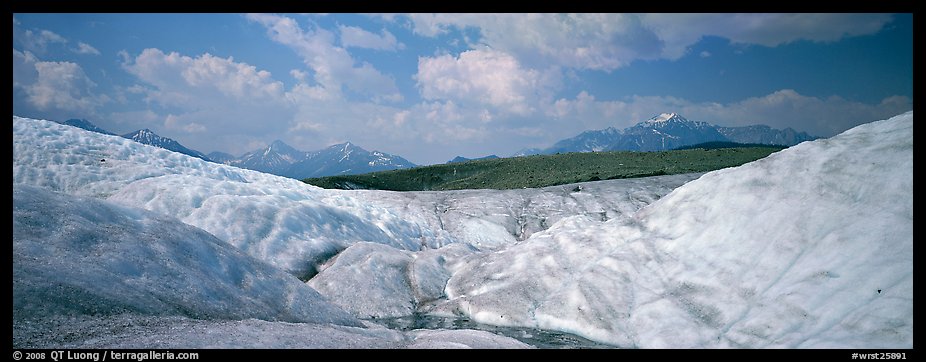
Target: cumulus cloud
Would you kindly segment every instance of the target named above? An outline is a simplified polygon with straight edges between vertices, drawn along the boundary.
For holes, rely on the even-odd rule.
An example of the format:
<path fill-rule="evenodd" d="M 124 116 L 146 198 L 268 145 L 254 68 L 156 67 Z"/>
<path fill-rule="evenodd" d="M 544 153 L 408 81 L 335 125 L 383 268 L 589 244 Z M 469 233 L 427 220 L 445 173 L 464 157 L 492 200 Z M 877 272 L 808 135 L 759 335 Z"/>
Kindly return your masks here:
<path fill-rule="evenodd" d="M 352 47 L 393 51 L 404 48 L 404 44 L 398 42 L 395 36 L 383 28 L 381 34 L 376 34 L 365 30 L 359 27 L 340 25 L 338 27 L 340 34 L 341 44 L 347 48 Z"/>
<path fill-rule="evenodd" d="M 401 109 L 366 101 L 355 101 L 331 92 L 321 84 L 309 84 L 310 73 L 299 70 L 291 70 L 288 75 L 299 81 L 288 90 L 268 72 L 247 64 L 207 54 L 192 56 L 152 48 L 144 50 L 135 57 L 125 54 L 123 69 L 137 78 L 139 84 L 127 88 L 127 92 L 143 95 L 152 111 L 135 114 L 114 115 L 126 130 L 147 127 L 166 136 L 182 140 L 184 144 L 204 152 L 219 150 L 238 155 L 264 146 L 274 139 L 282 139 L 298 148 L 306 150 L 319 149 L 332 144 L 349 140 L 370 148 L 387 149 L 398 140 L 407 142 L 413 140 L 413 134 L 406 131 L 412 126 L 412 122 L 378 123 L 377 116 L 402 121 Z M 361 128 L 368 132 L 356 132 Z"/>
<path fill-rule="evenodd" d="M 342 97 L 342 86 L 355 92 L 369 97 L 375 101 L 397 101 L 403 99 L 392 77 L 383 74 L 368 63 L 355 61 L 346 49 L 335 45 L 335 37 L 333 32 L 314 25 L 304 30 L 294 19 L 282 16 L 265 14 L 249 14 L 247 18 L 260 24 L 266 28 L 271 39 L 292 48 L 314 72 L 314 80 L 321 86 L 321 90 L 328 92 L 334 97 Z"/>
<path fill-rule="evenodd" d="M 461 109 L 452 100 L 442 102 L 428 102 L 420 104 L 415 107 L 414 112 L 419 117 L 416 128 L 424 141 L 430 144 L 445 144 L 449 142 L 473 141 L 487 137 L 490 133 L 486 127 L 477 122 L 476 112 L 470 109 Z"/>
<path fill-rule="evenodd" d="M 514 55 L 519 61 L 543 64 L 550 64 L 577 69 L 612 70 L 639 59 L 676 59 L 686 54 L 688 48 L 705 36 L 718 36 L 730 39 L 734 43 L 774 46 L 803 39 L 822 42 L 839 40 L 845 37 L 876 33 L 893 18 L 888 14 L 664 14 L 409 14 L 413 32 L 420 35 L 433 37 L 455 29 L 474 28 L 479 30 L 481 37 L 477 42 Z"/>
<path fill-rule="evenodd" d="M 42 29 L 44 30 L 25 30 L 20 38 L 24 49 L 41 55 L 45 53 L 50 44 L 63 44 L 67 43 L 67 39 L 51 31 Z"/>
<path fill-rule="evenodd" d="M 23 88 L 34 83 L 38 75 L 35 67 L 35 63 L 39 62 L 36 56 L 28 50 L 23 52 L 13 49 L 12 66 L 13 64 L 13 88 Z"/>
<path fill-rule="evenodd" d="M 464 51 L 457 57 L 449 55 L 419 58 L 418 72 L 415 76 L 422 95 L 427 100 L 460 100 L 470 105 L 491 107 L 502 112 L 525 115 L 531 112 L 532 93 L 540 86 L 541 77 L 537 71 L 522 68 L 516 59 L 509 54 L 489 49 Z"/>
<path fill-rule="evenodd" d="M 820 42 L 829 42 L 839 40 L 845 37 L 876 33 L 893 18 L 890 14 L 849 14 L 845 13 L 819 14 L 675 14 L 657 13 L 641 15 L 642 22 L 664 42 L 663 56 L 670 59 L 675 59 L 685 54 L 685 49 L 705 36 L 713 35 L 730 39 L 733 43 L 754 44 L 772 47 L 799 40 L 806 40 Z"/>
<path fill-rule="evenodd" d="M 86 43 L 82 42 L 78 42 L 78 47 L 75 49 L 73 49 L 74 52 L 80 54 L 99 55 L 101 54 L 97 49 L 90 45 Z"/>
<path fill-rule="evenodd" d="M 425 36 L 435 36 L 454 28 L 462 29 L 472 27 L 480 30 L 481 38 L 476 42 L 513 55 L 520 61 L 527 63 L 531 66 L 543 68 L 551 64 L 559 66 L 582 69 L 611 70 L 625 65 L 634 59 L 658 57 L 660 43 L 653 32 L 642 26 L 638 17 L 626 14 L 410 14 L 414 32 Z"/>
<path fill-rule="evenodd" d="M 70 62 L 56 62 L 42 61 L 29 51 L 21 52 L 13 48 L 13 89 L 24 91 L 26 103 L 38 110 L 64 116 L 68 112 L 75 112 L 79 114 L 93 114 L 99 106 L 108 101 L 108 97 L 95 95 L 93 91 L 96 85 L 84 72 L 78 64 Z"/>
<path fill-rule="evenodd" d="M 307 150 L 322 148 L 332 144 L 350 141 L 359 144 L 368 149 L 377 149 L 388 152 L 393 152 L 390 146 L 415 141 L 413 125 L 405 122 L 402 113 L 405 109 L 368 101 L 354 101 L 343 98 L 333 98 L 318 87 L 309 86 L 305 84 L 297 84 L 287 95 L 294 105 L 295 109 L 286 137 Z"/>
<path fill-rule="evenodd" d="M 124 54 L 125 62 L 121 65 L 128 73 L 135 76 L 140 83 L 128 88 L 130 92 L 143 94 L 146 101 L 157 113 L 155 117 L 162 126 L 161 131 L 170 131 L 206 152 L 213 150 L 241 153 L 251 150 L 240 148 L 250 140 L 264 136 L 277 137 L 285 131 L 296 109 L 285 91 L 283 83 L 273 78 L 271 73 L 246 63 L 237 62 L 231 57 L 227 58 L 217 57 L 207 53 L 193 57 L 175 52 L 165 53 L 159 49 L 149 48 L 134 57 Z M 139 128 L 147 123 L 140 120 L 126 126 L 132 128 Z"/>
<path fill-rule="evenodd" d="M 194 58 L 182 55 L 176 52 L 165 53 L 158 49 L 149 48 L 142 51 L 131 63 L 123 63 L 124 69 L 146 82 L 158 88 L 161 92 L 169 94 L 175 91 L 216 93 L 242 101 L 262 101 L 266 99 L 280 99 L 283 93 L 283 83 L 273 80 L 270 73 L 247 64 L 235 62 L 233 58 L 220 58 L 207 53 Z M 172 98 L 168 96 L 161 99 L 169 102 Z"/>
<path fill-rule="evenodd" d="M 164 121 L 164 124 L 168 129 L 181 130 L 187 133 L 201 133 L 207 130 L 205 126 L 194 121 L 185 120 L 177 116 L 172 114 L 168 114 Z"/>

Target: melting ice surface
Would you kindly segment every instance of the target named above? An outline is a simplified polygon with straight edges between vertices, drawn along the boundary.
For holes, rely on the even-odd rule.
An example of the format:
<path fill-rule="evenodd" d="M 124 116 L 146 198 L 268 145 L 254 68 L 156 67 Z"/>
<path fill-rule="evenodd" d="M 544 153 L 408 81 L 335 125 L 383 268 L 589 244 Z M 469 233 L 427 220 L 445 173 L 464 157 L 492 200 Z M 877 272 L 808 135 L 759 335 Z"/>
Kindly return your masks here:
<path fill-rule="evenodd" d="M 126 140 L 53 123 L 14 117 L 14 346 L 53 347 L 423 347 L 509 348 L 550 345 L 533 334 L 565 339 L 566 346 L 675 347 L 913 348 L 912 234 L 912 111 L 888 120 L 865 124 L 830 139 L 804 143 L 749 164 L 704 174 L 607 181 L 540 189 L 409 193 L 323 190 L 289 179 L 212 163 Z"/>

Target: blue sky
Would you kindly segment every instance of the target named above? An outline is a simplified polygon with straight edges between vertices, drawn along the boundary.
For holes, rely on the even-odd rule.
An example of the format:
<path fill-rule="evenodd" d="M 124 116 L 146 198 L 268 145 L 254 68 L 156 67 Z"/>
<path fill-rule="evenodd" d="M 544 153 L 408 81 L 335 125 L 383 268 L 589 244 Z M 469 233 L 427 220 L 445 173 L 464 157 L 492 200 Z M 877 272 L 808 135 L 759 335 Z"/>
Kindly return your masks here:
<path fill-rule="evenodd" d="M 457 155 L 476 157 L 492 154 L 507 156 L 525 147 L 544 147 L 588 129 L 624 128 L 663 112 L 676 112 L 688 118 L 728 126 L 764 124 L 828 137 L 859 124 L 912 110 L 913 70 L 912 14 L 13 14 L 13 111 L 17 116 L 58 120 L 81 117 L 119 135 L 145 127 L 202 152 L 220 151 L 238 155 L 280 140 L 306 152 L 349 140 L 369 150 L 398 154 L 418 164 L 442 163 Z"/>

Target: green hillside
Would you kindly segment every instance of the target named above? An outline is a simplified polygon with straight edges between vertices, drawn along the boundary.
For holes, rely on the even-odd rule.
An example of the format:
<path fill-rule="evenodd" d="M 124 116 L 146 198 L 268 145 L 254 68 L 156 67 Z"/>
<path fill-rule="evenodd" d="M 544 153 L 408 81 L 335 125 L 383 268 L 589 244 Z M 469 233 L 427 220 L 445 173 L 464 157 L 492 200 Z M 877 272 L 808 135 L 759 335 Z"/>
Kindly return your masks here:
<path fill-rule="evenodd" d="M 597 152 L 531 156 L 470 161 L 364 174 L 305 179 L 304 182 L 324 188 L 351 189 L 374 189 L 407 191 L 474 189 L 497 189 L 534 188 L 579 182 L 710 171 L 739 165 L 765 157 L 782 147 L 749 147 L 745 148 L 700 149 L 653 152 Z"/>

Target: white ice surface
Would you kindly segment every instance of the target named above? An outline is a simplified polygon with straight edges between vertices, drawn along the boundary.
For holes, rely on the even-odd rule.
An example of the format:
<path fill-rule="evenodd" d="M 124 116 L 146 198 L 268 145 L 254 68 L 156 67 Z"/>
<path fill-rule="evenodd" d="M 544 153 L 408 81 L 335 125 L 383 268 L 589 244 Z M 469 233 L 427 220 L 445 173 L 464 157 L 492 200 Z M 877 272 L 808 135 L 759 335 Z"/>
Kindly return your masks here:
<path fill-rule="evenodd" d="M 297 181 L 211 163 L 154 148 L 43 121 L 14 118 L 14 185 L 24 184 L 146 208 L 202 228 L 255 256 L 303 278 L 318 273 L 308 284 L 356 317 L 395 316 L 415 311 L 443 315 L 462 315 L 483 323 L 532 327 L 575 333 L 597 341 L 631 347 L 701 347 L 912 348 L 912 112 L 888 120 L 864 125 L 831 139 L 805 143 L 744 166 L 711 172 L 675 190 L 698 174 L 588 183 L 578 192 L 571 186 L 521 190 L 400 193 L 396 192 L 320 190 Z M 276 324 L 242 324 L 208 327 L 220 330 L 246 325 L 273 334 Z M 417 345 L 452 346 L 453 340 L 431 343 L 427 336 Z"/>
<path fill-rule="evenodd" d="M 76 197 L 26 185 L 13 185 L 13 344 L 15 348 L 337 348 L 526 348 L 530 347 L 514 339 L 474 330 L 400 332 L 360 321 L 328 302 L 315 291 L 294 277 L 246 254 L 206 232 L 167 216 L 91 198 Z"/>
<path fill-rule="evenodd" d="M 690 174 L 637 179 L 617 180 L 533 189 L 503 190 L 469 190 L 438 192 L 411 192 L 351 191 L 351 196 L 364 202 L 394 211 L 426 227 L 447 232 L 457 243 L 438 249 L 429 249 L 416 252 L 398 250 L 387 246 L 364 243 L 353 244 L 322 268 L 321 272 L 308 283 L 336 304 L 362 318 L 400 317 L 430 310 L 431 305 L 445 297 L 444 288 L 448 280 L 466 258 L 478 258 L 517 243 L 571 215 L 583 215 L 596 220 L 627 219 L 638 210 L 698 175 Z"/>
<path fill-rule="evenodd" d="M 480 258 L 472 258 L 450 278 L 446 291 L 449 300 L 435 309 L 445 314 L 463 314 L 483 323 L 537 327 L 571 332 L 596 340 L 627 347 L 874 348 L 912 348 L 913 342 L 913 117 L 912 112 L 888 120 L 862 125 L 830 139 L 804 143 L 743 166 L 707 173 L 641 210 L 630 220 L 599 221 L 585 216 L 570 217 L 518 244 Z"/>
<path fill-rule="evenodd" d="M 399 250 L 381 244 L 369 243 L 356 243 L 345 250 L 324 267 L 323 271 L 307 283 L 336 304 L 360 318 L 386 318 L 408 316 L 417 312 L 420 306 L 444 297 L 444 288 L 451 275 L 448 265 L 448 260 L 454 260 L 473 253 L 473 249 L 465 244 L 454 244 L 439 249 L 414 252 Z"/>
<path fill-rule="evenodd" d="M 198 349 L 202 348 L 217 349 L 328 349 L 463 348 L 532 348 L 515 339 L 477 330 L 437 330 L 401 332 L 370 324 L 366 328 L 352 327 L 328 324 L 273 322 L 255 319 L 235 320 L 201 320 L 175 316 L 143 316 L 130 314 L 108 316 L 53 316 L 33 323 L 14 325 L 13 348 L 72 349 Z"/>
<path fill-rule="evenodd" d="M 81 198 L 24 185 L 13 185 L 13 319 L 25 319 L 60 314 L 110 315 L 128 312 L 149 315 L 180 315 L 203 319 L 236 319 L 255 318 L 277 321 L 329 323 L 360 326 L 360 322 L 327 301 L 315 291 L 294 277 L 246 254 L 206 232 L 167 216 L 91 198 Z"/>
<path fill-rule="evenodd" d="M 303 278 L 313 276 L 320 264 L 355 242 L 372 242 L 412 251 L 463 242 L 481 249 L 499 248 L 545 229 L 564 216 L 588 213 L 605 219 L 627 216 L 695 176 L 691 175 L 666 176 L 659 181 L 625 180 L 587 184 L 585 192 L 572 192 L 571 187 L 554 187 L 536 190 L 470 191 L 404 193 L 375 191 L 353 192 L 320 189 L 292 179 L 213 163 L 118 137 L 103 135 L 52 122 L 13 116 L 13 183 L 31 185 L 79 196 L 91 196 L 168 215 L 205 230 L 252 255 Z"/>
<path fill-rule="evenodd" d="M 184 222 L 201 228 L 254 256 L 302 278 L 314 275 L 316 266 L 354 242 L 363 241 L 381 243 L 400 249 L 418 250 L 422 247 L 437 247 L 452 241 L 445 232 L 431 230 L 406 220 L 389 210 L 358 201 L 343 193 L 330 192 L 291 179 L 209 162 L 115 136 L 103 135 L 47 121 L 27 119 L 13 116 L 13 183 L 37 186 L 74 195 L 101 198 L 125 205 L 140 207 L 177 218 Z"/>

